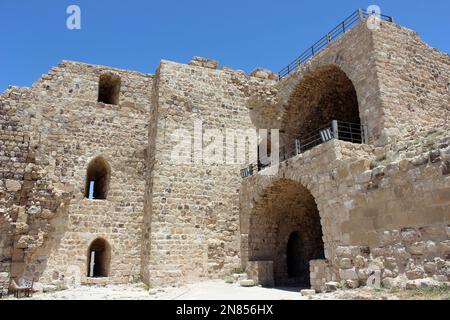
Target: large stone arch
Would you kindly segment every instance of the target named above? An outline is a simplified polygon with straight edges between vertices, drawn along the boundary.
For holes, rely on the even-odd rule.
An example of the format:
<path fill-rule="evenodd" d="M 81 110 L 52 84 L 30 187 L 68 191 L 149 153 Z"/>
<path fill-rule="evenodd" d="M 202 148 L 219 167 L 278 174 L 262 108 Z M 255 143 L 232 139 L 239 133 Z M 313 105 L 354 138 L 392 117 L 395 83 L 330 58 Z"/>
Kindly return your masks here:
<path fill-rule="evenodd" d="M 286 143 L 300 136 L 305 136 L 321 128 L 330 124 L 332 120 L 336 120 L 360 125 L 362 123 L 361 118 L 357 91 L 355 85 L 346 72 L 336 64 L 326 64 L 318 66 L 304 73 L 301 78 L 296 80 L 289 91 L 289 95 L 286 101 L 285 109 L 280 123 L 282 134 L 282 144 Z"/>
<path fill-rule="evenodd" d="M 290 179 L 280 178 L 272 181 L 260 194 L 254 201 L 254 205 L 248 216 L 248 260 L 253 262 L 258 261 L 270 261 L 273 265 L 273 277 L 276 285 L 294 285 L 309 286 L 309 260 L 324 259 L 324 246 L 320 214 L 313 195 L 302 183 Z M 303 273 L 289 278 L 287 261 L 289 237 L 295 232 L 301 237 L 301 258 L 296 260 L 301 261 L 300 269 Z"/>

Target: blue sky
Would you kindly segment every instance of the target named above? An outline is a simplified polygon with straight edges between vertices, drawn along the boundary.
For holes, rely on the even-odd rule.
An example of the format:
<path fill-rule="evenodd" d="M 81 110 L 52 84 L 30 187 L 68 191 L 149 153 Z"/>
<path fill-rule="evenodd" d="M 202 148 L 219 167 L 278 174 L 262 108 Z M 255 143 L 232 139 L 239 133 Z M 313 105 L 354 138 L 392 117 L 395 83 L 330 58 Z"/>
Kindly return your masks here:
<path fill-rule="evenodd" d="M 258 66 L 278 71 L 352 12 L 359 7 L 365 8 L 371 4 L 379 5 L 384 13 L 395 17 L 396 22 L 414 29 L 431 45 L 443 51 L 450 52 L 450 43 L 448 36 L 450 29 L 450 1 L 446 0 L 394 0 L 385 1 L 327 0 L 304 1 L 298 0 L 238 0 L 201 0 L 167 0 L 163 1 L 145 0 L 41 0 L 37 1 L 23 0 L 0 0 L 0 93 L 10 85 L 29 86 L 44 73 L 64 59 L 104 65 L 153 73 L 161 59 L 186 62 L 196 55 L 214 58 L 224 65 L 249 72 Z M 72 4 L 80 5 L 82 13 L 82 30 L 68 30 L 66 26 L 66 8 Z"/>

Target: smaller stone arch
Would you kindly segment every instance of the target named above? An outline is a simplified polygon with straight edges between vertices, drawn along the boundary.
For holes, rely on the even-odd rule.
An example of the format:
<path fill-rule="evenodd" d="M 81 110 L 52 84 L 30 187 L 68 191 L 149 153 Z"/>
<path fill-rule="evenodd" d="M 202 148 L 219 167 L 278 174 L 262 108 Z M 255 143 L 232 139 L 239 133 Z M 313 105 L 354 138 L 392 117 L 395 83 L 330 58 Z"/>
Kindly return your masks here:
<path fill-rule="evenodd" d="M 111 253 L 111 247 L 109 243 L 105 239 L 101 238 L 96 238 L 90 245 L 88 250 L 87 276 L 91 278 L 96 278 L 109 277 L 110 273 Z"/>
<path fill-rule="evenodd" d="M 263 190 L 250 213 L 248 227 L 248 261 L 269 261 L 273 263 L 273 278 L 276 286 L 309 286 L 310 282 L 309 265 L 310 260 L 323 259 L 325 256 L 325 251 L 320 214 L 315 199 L 310 190 L 301 183 L 290 179 L 276 179 Z"/>
<path fill-rule="evenodd" d="M 100 156 L 95 158 L 89 163 L 86 175 L 85 197 L 91 199 L 103 200 L 107 199 L 109 189 L 109 185 L 111 176 L 111 168 L 109 164 L 103 157 Z"/>

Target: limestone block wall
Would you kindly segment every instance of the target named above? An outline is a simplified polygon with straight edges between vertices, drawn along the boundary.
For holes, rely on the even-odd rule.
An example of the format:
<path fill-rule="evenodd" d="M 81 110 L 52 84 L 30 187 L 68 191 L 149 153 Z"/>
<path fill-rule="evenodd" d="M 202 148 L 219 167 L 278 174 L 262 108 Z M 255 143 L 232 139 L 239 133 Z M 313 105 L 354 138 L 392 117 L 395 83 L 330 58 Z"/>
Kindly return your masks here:
<path fill-rule="evenodd" d="M 221 277 L 242 265 L 263 276 L 266 283 L 274 282 L 268 275 L 270 269 L 280 278 L 285 277 L 287 264 L 283 252 L 293 228 L 301 229 L 314 220 L 306 214 L 313 211 L 319 214 L 325 260 L 311 253 L 311 283 L 323 290 L 324 280 L 344 280 L 363 285 L 372 264 L 380 266 L 384 280 L 402 275 L 411 280 L 432 275 L 442 279 L 449 276 L 449 176 L 450 168 L 448 132 L 450 123 L 449 56 L 429 47 L 411 30 L 383 21 L 380 30 L 370 30 L 363 21 L 281 82 L 267 70 L 257 69 L 251 76 L 226 68 L 217 71 L 218 62 L 197 57 L 188 65 L 162 61 L 155 76 L 129 71 L 66 61 L 61 63 L 29 88 L 10 88 L 0 98 L 0 271 L 16 277 L 32 277 L 45 284 L 62 285 L 97 281 L 86 278 L 90 243 L 99 238 L 106 240 L 111 251 L 110 273 L 106 282 L 126 283 L 141 278 L 150 285 L 170 284 L 203 278 Z M 205 161 L 211 142 L 226 141 L 227 130 L 281 129 L 282 144 L 301 132 L 309 130 L 336 115 L 353 122 L 359 120 L 368 126 L 369 145 L 355 145 L 333 140 L 279 165 L 279 172 L 272 176 L 258 175 L 242 181 L 239 172 L 250 160 L 237 161 L 236 156 L 249 154 L 247 149 L 233 147 L 233 161 L 226 157 L 230 149 L 215 149 L 216 162 Z M 87 169 L 92 160 L 99 157 L 108 165 L 109 174 L 106 200 L 86 200 Z M 301 194 L 314 200 L 305 205 L 282 193 L 287 181 L 301 187 Z M 182 163 L 175 162 L 172 155 L 181 142 L 189 144 Z M 100 82 L 106 84 L 100 95 L 103 102 L 98 102 Z M 346 115 L 347 106 L 355 107 L 354 114 Z M 216 130 L 215 138 L 206 135 L 208 129 Z M 340 111 L 333 114 L 334 101 Z M 314 231 L 308 242 L 320 233 Z"/>
<path fill-rule="evenodd" d="M 0 96 L 0 201 L 0 271 L 3 275 L 2 280 L 8 284 L 11 268 L 11 264 L 15 258 L 13 248 L 14 240 L 16 237 L 16 223 L 18 216 L 18 207 L 21 202 L 21 191 L 27 167 L 29 163 L 29 139 L 28 128 L 22 123 L 23 117 L 20 106 L 20 101 L 27 93 L 26 89 L 14 87 L 9 89 Z"/>
<path fill-rule="evenodd" d="M 152 76 L 109 68 L 65 61 L 54 68 L 27 90 L 28 96 L 20 100 L 20 111 L 30 137 L 31 162 L 30 175 L 34 175 L 21 204 L 19 211 L 25 225 L 14 245 L 14 250 L 19 249 L 24 251 L 23 257 L 13 264 L 13 275 L 18 276 L 34 277 L 44 283 L 62 284 L 74 281 L 84 281 L 87 274 L 88 246 L 99 236 L 108 241 L 112 248 L 110 281 L 115 282 L 128 282 L 139 278 L 140 270 L 141 240 L 148 136 L 148 117 L 151 107 L 150 97 L 153 80 Z M 107 200 L 85 200 L 86 172 L 90 161 L 99 156 L 103 157 L 112 169 Z M 98 103 L 99 79 L 104 72 L 119 75 L 121 80 L 118 105 Z"/>
<path fill-rule="evenodd" d="M 280 217 L 280 223 L 286 226 L 294 226 L 293 222 L 284 223 L 284 219 L 290 215 L 290 208 L 295 208 L 295 201 L 301 202 L 302 197 L 279 203 L 285 207 L 272 208 L 270 199 L 275 199 L 283 196 L 285 191 L 284 186 L 293 182 L 303 187 L 313 196 L 315 204 L 320 216 L 320 222 L 322 230 L 325 258 L 334 257 L 337 246 L 344 241 L 343 234 L 338 226 L 347 220 L 346 197 L 338 197 L 339 188 L 343 193 L 351 187 L 351 185 L 338 183 L 332 173 L 336 169 L 338 162 L 345 159 L 353 167 L 360 167 L 362 162 L 370 164 L 373 148 L 366 145 L 354 145 L 339 141 L 333 140 L 280 164 L 278 170 L 275 174 L 267 175 L 264 172 L 244 180 L 240 192 L 241 218 L 242 262 L 245 266 L 247 261 L 258 260 L 269 260 L 270 255 L 274 260 L 274 251 L 269 249 L 262 253 L 259 252 L 276 244 L 268 241 L 271 234 L 266 232 L 270 227 L 276 232 L 282 229 L 275 225 L 268 225 L 264 213 L 273 211 L 283 213 Z M 350 145 L 353 151 L 348 154 L 342 153 L 341 145 Z M 298 224 L 300 218 L 304 219 L 301 214 L 296 220 Z M 304 232 L 309 232 L 309 230 L 300 230 Z M 312 210 L 307 210 L 308 215 Z M 292 229 L 287 234 L 296 230 Z"/>
<path fill-rule="evenodd" d="M 141 278 L 147 283 L 149 283 L 149 267 L 151 254 L 152 236 L 151 238 L 152 228 L 152 216 L 153 194 L 153 182 L 155 163 L 156 137 L 158 125 L 159 95 L 159 68 L 155 75 L 153 83 L 151 98 L 152 107 L 149 114 L 148 137 L 148 141 L 147 160 L 145 176 L 145 186 L 144 205 L 142 230 L 141 257 Z"/>
<path fill-rule="evenodd" d="M 7 219 L 3 214 L 0 218 L 0 224 L 1 228 L 0 230 L 1 234 L 0 239 L 0 254 L 1 258 L 0 267 L 0 272 L 5 272 L 9 273 L 12 259 L 13 239 L 13 227 L 11 223 Z"/>
<path fill-rule="evenodd" d="M 157 74 L 157 90 L 155 106 L 158 108 L 154 122 L 157 126 L 154 132 L 155 158 L 153 164 L 153 171 L 150 178 L 151 192 L 146 213 L 148 219 L 144 235 L 146 243 L 150 248 L 149 263 L 143 269 L 144 280 L 152 285 L 167 284 L 205 277 L 219 277 L 240 266 L 239 200 L 238 191 L 241 181 L 239 171 L 245 163 L 223 164 L 225 151 L 218 151 L 220 162 L 213 164 L 202 161 L 200 150 L 200 160 L 193 159 L 192 163 L 174 163 L 171 157 L 180 137 L 193 144 L 193 132 L 195 121 L 203 123 L 203 130 L 216 129 L 225 137 L 226 129 L 246 129 L 253 128 L 246 105 L 246 101 L 253 88 L 274 80 L 266 80 L 254 77 L 248 77 L 244 73 L 227 69 L 223 70 L 214 69 L 216 65 L 197 61 L 192 65 L 184 65 L 166 61 L 162 61 Z M 208 146 L 210 139 L 200 137 L 200 148 Z M 187 159 L 198 156 L 193 147 L 188 150 Z M 178 128 L 188 131 L 177 136 L 172 135 Z"/>
<path fill-rule="evenodd" d="M 272 87 L 270 85 L 250 98 L 248 107 L 256 114 L 252 118 L 256 127 L 270 124 L 283 128 L 282 144 L 292 142 L 293 136 L 308 129 L 314 121 L 325 121 L 319 117 L 315 120 L 309 117 L 315 106 L 318 112 L 329 112 L 326 102 L 314 106 L 314 100 L 326 101 L 335 89 L 338 94 L 330 105 L 339 117 L 339 109 L 352 99 L 339 99 L 348 90 L 338 73 L 328 73 L 334 68 L 343 71 L 353 85 L 357 95 L 360 121 L 368 126 L 369 145 L 361 146 L 336 142 L 324 144 L 279 165 L 279 171 L 271 177 L 263 173 L 245 180 L 241 190 L 241 231 L 243 264 L 247 261 L 272 260 L 276 269 L 275 249 L 260 257 L 256 243 L 269 242 L 273 245 L 272 235 L 283 231 L 276 223 L 259 218 L 274 210 L 283 213 L 284 219 L 289 219 L 288 208 L 296 208 L 292 201 L 286 201 L 285 208 L 274 208 L 272 199 L 285 196 L 276 185 L 286 179 L 299 183 L 309 190 L 313 196 L 320 214 L 326 260 L 314 260 L 311 264 L 311 283 L 318 290 L 323 290 L 325 282 L 331 280 L 346 280 L 350 286 L 364 284 L 374 264 L 381 266 L 381 278 L 388 279 L 401 275 L 410 280 L 431 276 L 448 280 L 448 218 L 450 214 L 448 199 L 448 134 L 450 119 L 448 80 L 449 56 L 429 47 L 413 31 L 389 22 L 382 22 L 381 28 L 372 31 L 362 22 L 289 76 Z M 401 237 L 402 232 L 416 241 L 411 243 Z M 383 240 L 385 236 L 392 238 L 388 245 Z M 401 251 L 402 258 L 395 254 L 397 249 Z"/>
<path fill-rule="evenodd" d="M 45 177 L 41 166 L 36 161 L 36 148 L 31 146 L 31 137 L 34 130 L 30 122 L 35 113 L 30 111 L 30 102 L 33 96 L 32 90 L 25 88 L 11 87 L 0 98 L 2 120 L 2 140 L 1 147 L 2 158 L 1 173 L 2 177 L 1 184 L 1 227 L 2 231 L 0 251 L 2 251 L 2 269 L 10 276 L 19 276 L 23 274 L 25 266 L 25 259 L 31 255 L 34 249 L 41 245 L 48 228 L 47 219 L 63 201 L 64 195 L 56 193 L 53 187 L 48 184 L 49 179 Z M 36 207 L 35 203 L 39 204 L 39 211 Z"/>
<path fill-rule="evenodd" d="M 378 267 L 382 281 L 400 276 L 409 281 L 432 276 L 441 281 L 450 280 L 448 243 L 450 239 L 448 231 L 450 217 L 448 143 L 443 143 L 444 147 L 413 158 L 378 166 L 373 152 L 376 148 L 337 141 L 331 141 L 281 164 L 278 173 L 272 176 L 258 175 L 245 180 L 241 192 L 241 221 L 243 265 L 248 261 L 276 261 L 276 249 L 260 257 L 255 243 L 265 242 L 267 248 L 274 244 L 269 233 L 260 231 L 272 227 L 275 233 L 284 231 L 275 225 L 266 225 L 258 216 L 264 212 L 270 212 L 272 206 L 265 200 L 282 195 L 271 191 L 280 181 L 297 182 L 308 188 L 314 197 L 320 215 L 326 259 L 311 262 L 311 285 L 317 290 L 323 290 L 326 280 L 349 281 L 346 285 L 353 286 L 364 285 L 373 269 Z M 286 209 L 295 208 L 292 201 L 285 201 Z M 278 208 L 277 211 L 283 213 L 288 211 Z M 289 226 L 296 226 L 290 221 Z"/>
<path fill-rule="evenodd" d="M 381 107 L 383 114 L 382 135 L 383 143 L 392 142 L 392 144 L 405 143 L 426 135 L 432 129 L 445 128 L 448 132 L 450 120 L 450 55 L 433 48 L 423 41 L 415 31 L 390 23 L 385 23 L 381 29 L 373 33 L 374 52 L 376 71 L 378 78 Z"/>
<path fill-rule="evenodd" d="M 448 166 L 449 146 L 413 158 L 380 166 L 359 173 L 343 168 L 339 169 L 349 173 L 346 177 L 342 176 L 344 182 L 354 178 L 354 192 L 347 193 L 351 199 L 348 203 L 349 213 L 348 220 L 340 226 L 345 240 L 337 250 L 334 265 L 339 267 L 339 277 L 343 280 L 352 280 L 364 285 L 370 270 L 376 268 L 380 271 L 382 280 L 404 276 L 409 281 L 433 276 L 440 281 L 448 281 L 450 277 L 449 225 L 450 217 L 450 183 Z"/>

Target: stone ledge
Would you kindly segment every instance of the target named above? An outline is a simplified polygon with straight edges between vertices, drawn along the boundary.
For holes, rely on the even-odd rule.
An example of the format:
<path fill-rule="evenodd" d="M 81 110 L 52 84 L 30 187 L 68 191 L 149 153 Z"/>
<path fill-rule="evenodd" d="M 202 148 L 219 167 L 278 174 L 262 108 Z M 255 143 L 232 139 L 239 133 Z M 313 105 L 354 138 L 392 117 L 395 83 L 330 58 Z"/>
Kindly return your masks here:
<path fill-rule="evenodd" d="M 262 79 L 277 80 L 278 78 L 278 74 L 266 69 L 261 68 L 257 68 L 251 72 L 249 76 L 254 77 Z"/>
<path fill-rule="evenodd" d="M 212 69 L 217 69 L 219 64 L 219 62 L 218 61 L 207 58 L 201 57 L 193 57 L 189 64 L 189 65 L 193 66 L 197 66 Z"/>

